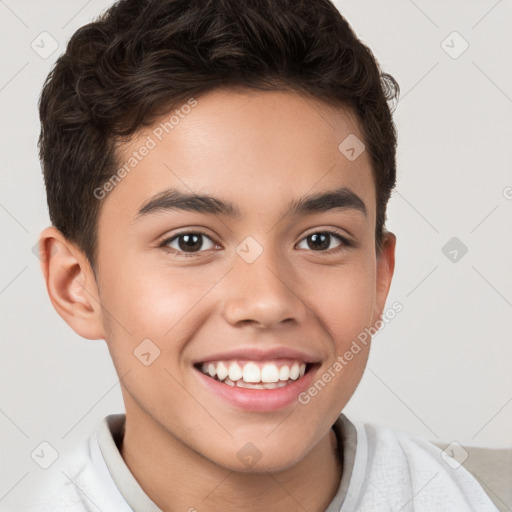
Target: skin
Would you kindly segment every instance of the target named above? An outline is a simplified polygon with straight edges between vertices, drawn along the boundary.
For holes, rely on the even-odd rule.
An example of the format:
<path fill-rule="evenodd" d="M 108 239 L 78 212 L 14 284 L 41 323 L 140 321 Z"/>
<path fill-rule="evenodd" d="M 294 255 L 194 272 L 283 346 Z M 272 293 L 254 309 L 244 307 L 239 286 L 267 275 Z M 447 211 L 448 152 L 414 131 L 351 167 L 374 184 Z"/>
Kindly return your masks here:
<path fill-rule="evenodd" d="M 102 200 L 98 234 L 98 264 L 95 276 L 84 254 L 52 226 L 42 231 L 40 244 L 46 256 L 41 264 L 50 298 L 59 315 L 80 335 L 89 339 L 105 339 L 121 382 L 126 411 L 126 431 L 120 454 L 149 497 L 164 511 L 189 509 L 230 511 L 291 510 L 323 511 L 336 494 L 342 471 L 331 426 L 356 389 L 366 366 L 369 343 L 306 405 L 296 402 L 276 412 L 246 412 L 212 394 L 200 383 L 191 363 L 205 355 L 242 346 L 271 348 L 277 345 L 297 348 L 320 358 L 319 379 L 364 329 L 374 325 L 383 313 L 394 269 L 395 235 L 387 233 L 382 252 L 376 255 L 375 236 L 376 207 L 374 182 L 367 152 L 350 162 L 337 147 L 351 133 L 364 140 L 354 113 L 295 93 L 216 90 L 198 98 L 198 105 Z M 194 212 L 164 211 L 135 220 L 138 211 L 149 198 L 170 187 L 214 195 L 238 205 L 243 215 L 238 219 Z M 284 213 L 291 199 L 346 186 L 364 201 L 368 215 L 352 209 L 341 209 L 287 218 Z M 201 231 L 213 240 L 203 239 L 203 248 L 193 257 L 180 257 L 175 251 L 183 250 L 176 239 L 167 247 L 158 246 L 164 239 L 188 231 Z M 329 254 L 308 244 L 308 235 L 332 230 L 354 242 L 350 247 L 331 237 L 329 248 L 342 250 Z M 149 366 L 142 365 L 132 352 L 148 337 L 160 349 L 160 356 Z M 249 235 L 263 248 L 263 253 L 250 265 L 234 250 Z M 160 120 L 118 150 L 123 163 L 146 139 Z M 262 456 L 254 466 L 246 467 L 236 453 L 250 441 Z"/>

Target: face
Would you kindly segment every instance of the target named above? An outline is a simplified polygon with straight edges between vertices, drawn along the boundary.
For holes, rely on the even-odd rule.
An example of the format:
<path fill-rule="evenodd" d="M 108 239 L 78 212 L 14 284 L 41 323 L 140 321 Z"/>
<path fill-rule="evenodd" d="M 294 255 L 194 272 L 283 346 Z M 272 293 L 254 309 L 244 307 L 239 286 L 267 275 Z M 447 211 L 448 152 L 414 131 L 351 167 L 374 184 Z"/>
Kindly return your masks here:
<path fill-rule="evenodd" d="M 128 421 L 157 429 L 210 461 L 237 471 L 247 470 L 245 456 L 259 457 L 258 471 L 286 469 L 304 457 L 325 435 L 353 393 L 366 365 L 369 343 L 340 369 L 336 364 L 360 333 L 380 319 L 389 286 L 393 264 L 393 243 L 377 258 L 374 239 L 376 211 L 375 191 L 368 153 L 349 159 L 338 147 L 350 134 L 364 140 L 353 114 L 289 92 L 238 92 L 218 90 L 198 98 L 192 108 L 182 108 L 167 133 L 161 126 L 171 115 L 164 117 L 119 150 L 120 161 L 131 169 L 102 201 L 98 233 L 97 283 L 105 337 L 119 377 L 123 377 L 123 391 Z"/>

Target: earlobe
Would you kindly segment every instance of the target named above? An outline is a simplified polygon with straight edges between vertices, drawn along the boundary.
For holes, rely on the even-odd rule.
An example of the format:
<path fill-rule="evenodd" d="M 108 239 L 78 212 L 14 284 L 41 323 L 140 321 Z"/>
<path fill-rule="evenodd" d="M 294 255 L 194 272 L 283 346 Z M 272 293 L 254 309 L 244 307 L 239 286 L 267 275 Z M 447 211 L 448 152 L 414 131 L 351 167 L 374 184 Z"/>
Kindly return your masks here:
<path fill-rule="evenodd" d="M 41 259 L 41 267 L 49 297 L 56 311 L 77 334 L 88 339 L 104 339 L 104 334 L 102 318 L 102 310 L 95 278 L 88 260 L 80 249 L 64 237 L 61 232 L 54 227 L 49 227 L 41 232 L 39 240 L 39 247 Z"/>

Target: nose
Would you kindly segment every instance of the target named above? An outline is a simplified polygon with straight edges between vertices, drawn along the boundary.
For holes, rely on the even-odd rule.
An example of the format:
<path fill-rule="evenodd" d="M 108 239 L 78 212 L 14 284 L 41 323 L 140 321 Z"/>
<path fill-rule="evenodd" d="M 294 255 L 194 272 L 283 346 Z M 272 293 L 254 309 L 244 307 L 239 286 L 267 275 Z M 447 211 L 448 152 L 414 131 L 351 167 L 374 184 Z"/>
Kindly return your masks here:
<path fill-rule="evenodd" d="M 281 259 L 270 251 L 264 251 L 254 262 L 248 263 L 237 255 L 235 256 L 234 267 L 223 282 L 223 315 L 226 321 L 235 327 L 245 324 L 251 324 L 258 328 L 267 328 L 274 327 L 287 323 L 300 323 L 304 320 L 307 310 L 307 306 L 301 297 L 300 282 L 293 274 L 293 270 Z"/>

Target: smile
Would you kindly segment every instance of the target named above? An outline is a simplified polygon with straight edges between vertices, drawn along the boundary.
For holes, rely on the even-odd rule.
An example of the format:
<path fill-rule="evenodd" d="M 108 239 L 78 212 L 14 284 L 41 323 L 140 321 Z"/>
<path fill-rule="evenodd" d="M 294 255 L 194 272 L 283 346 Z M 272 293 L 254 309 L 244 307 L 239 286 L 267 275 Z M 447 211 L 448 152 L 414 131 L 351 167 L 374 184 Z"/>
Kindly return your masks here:
<path fill-rule="evenodd" d="M 308 369 L 308 363 L 300 360 L 283 360 L 265 361 L 233 360 L 231 361 L 212 361 L 200 363 L 196 366 L 202 373 L 217 381 L 232 387 L 236 387 L 248 389 L 273 389 L 285 387 L 303 377 Z"/>
<path fill-rule="evenodd" d="M 309 387 L 321 364 L 297 359 L 282 359 L 270 360 L 252 360 L 246 359 L 218 360 L 196 363 L 194 367 L 199 380 L 208 392 L 237 408 L 255 412 L 271 412 L 280 410 L 298 403 L 298 395 Z"/>

